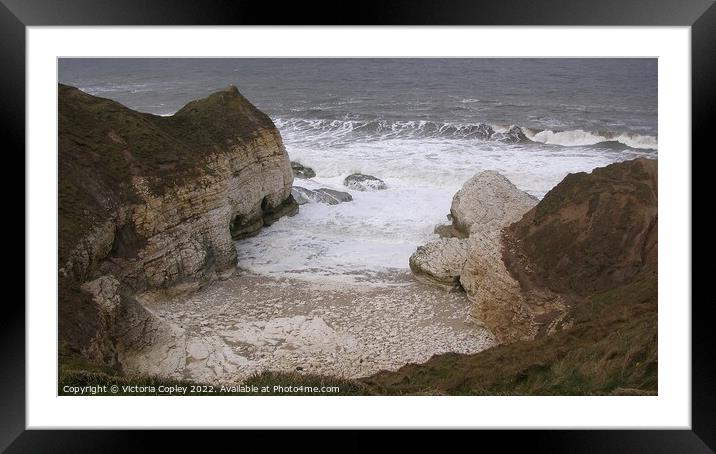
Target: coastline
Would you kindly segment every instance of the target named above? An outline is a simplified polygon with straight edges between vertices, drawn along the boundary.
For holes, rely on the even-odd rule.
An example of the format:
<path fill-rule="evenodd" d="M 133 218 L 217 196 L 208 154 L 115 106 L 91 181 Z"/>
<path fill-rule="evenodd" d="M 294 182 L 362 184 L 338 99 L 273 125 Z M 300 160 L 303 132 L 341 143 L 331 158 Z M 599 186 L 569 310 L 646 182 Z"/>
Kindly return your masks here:
<path fill-rule="evenodd" d="M 350 167 L 349 177 L 331 177 L 341 190 L 352 175 L 381 182 L 382 187 L 355 188 L 355 201 L 351 194 L 323 187 L 331 160 L 317 159 L 313 176 L 297 174 L 279 132 L 270 119 L 231 86 L 204 99 L 191 102 L 166 121 L 62 86 L 64 121 L 60 129 L 66 168 L 60 192 L 84 194 L 87 198 L 64 202 L 60 277 L 61 334 L 60 381 L 93 383 L 95 366 L 107 369 L 106 376 L 136 384 L 168 381 L 229 386 L 262 382 L 340 381 L 372 386 L 371 393 L 610 393 L 625 389 L 650 392 L 656 387 L 656 351 L 657 164 L 653 159 L 638 158 L 568 174 L 539 200 L 491 168 L 474 174 L 453 196 L 447 225 L 429 226 L 447 208 L 444 184 L 421 194 L 398 177 L 385 181 Z M 313 198 L 303 216 L 298 212 L 302 194 L 332 191 L 336 204 Z M 472 154 L 473 160 L 449 168 L 453 179 L 487 165 Z M 406 263 L 400 260 L 406 246 L 429 234 L 431 240 L 417 249 Z M 86 154 L 96 158 L 99 171 L 89 176 L 81 164 Z M 66 372 L 77 355 L 93 363 Z M 520 150 L 520 143 L 500 144 L 497 150 Z M 386 156 L 403 163 L 410 154 Z M 88 117 L 75 125 L 75 110 Z M 602 336 L 606 329 L 617 331 L 614 339 Z M 109 122 L 99 115 L 106 110 L 114 115 Z"/>
<path fill-rule="evenodd" d="M 471 304 L 462 292 L 451 293 L 417 282 L 408 271 L 391 273 L 392 283 L 384 276 L 381 284 L 370 286 L 341 283 L 317 283 L 288 278 L 273 278 L 240 270 L 226 280 L 217 281 L 197 291 L 178 298 L 164 298 L 147 295 L 140 299 L 147 309 L 186 332 L 186 362 L 184 367 L 158 374 L 201 382 L 240 383 L 256 373 L 273 372 L 328 375 L 348 379 L 369 376 L 381 371 L 393 371 L 410 363 L 423 363 L 435 355 L 451 352 L 469 354 L 479 352 L 495 345 L 494 339 L 487 329 L 476 325 L 470 316 Z"/>

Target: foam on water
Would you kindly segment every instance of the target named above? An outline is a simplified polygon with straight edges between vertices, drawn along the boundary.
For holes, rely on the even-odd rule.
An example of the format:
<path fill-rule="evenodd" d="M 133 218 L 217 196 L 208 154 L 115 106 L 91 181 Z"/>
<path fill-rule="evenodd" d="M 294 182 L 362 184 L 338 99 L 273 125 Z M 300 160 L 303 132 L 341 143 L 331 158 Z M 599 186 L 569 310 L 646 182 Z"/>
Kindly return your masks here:
<path fill-rule="evenodd" d="M 626 132 L 601 131 L 537 129 L 508 124 L 464 123 L 417 120 L 353 119 L 336 119 L 276 118 L 275 123 L 282 132 L 293 137 L 300 137 L 300 141 L 311 141 L 324 146 L 335 146 L 345 144 L 355 140 L 368 141 L 395 139 L 428 139 L 433 138 L 471 140 L 488 140 L 502 142 L 532 142 L 569 147 L 597 145 L 601 143 L 616 142 L 634 149 L 655 150 L 659 147 L 655 136 Z M 515 131 L 513 135 L 505 137 L 510 131 Z M 550 123 L 559 123 L 554 119 L 549 119 Z"/>
<path fill-rule="evenodd" d="M 545 130 L 533 133 L 527 130 L 526 134 L 529 139 L 533 141 L 548 144 L 567 146 L 583 146 L 594 145 L 605 142 L 617 142 L 635 149 L 646 149 L 657 150 L 657 141 L 655 137 L 651 136 L 632 133 L 598 133 L 581 130 L 564 131 L 556 132 L 549 130 Z"/>
<path fill-rule="evenodd" d="M 314 169 L 317 177 L 308 180 L 296 179 L 294 185 L 312 189 L 323 187 L 349 192 L 354 201 L 333 205 L 310 203 L 301 206 L 297 216 L 283 218 L 254 237 L 237 242 L 240 267 L 262 274 L 285 275 L 307 280 L 354 282 L 382 285 L 384 272 L 408 270 L 408 259 L 418 246 L 437 237 L 432 231 L 437 224 L 446 223 L 453 195 L 472 175 L 483 170 L 495 170 L 503 174 L 520 188 L 540 198 L 568 173 L 593 169 L 613 162 L 649 154 L 634 150 L 615 150 L 590 147 L 564 147 L 531 143 L 505 144 L 500 142 L 433 138 L 340 141 L 340 145 L 329 146 L 309 136 L 287 130 L 282 132 L 290 158 Z M 351 190 L 343 185 L 343 178 L 356 172 L 375 176 L 385 181 L 389 189 L 363 192 Z"/>

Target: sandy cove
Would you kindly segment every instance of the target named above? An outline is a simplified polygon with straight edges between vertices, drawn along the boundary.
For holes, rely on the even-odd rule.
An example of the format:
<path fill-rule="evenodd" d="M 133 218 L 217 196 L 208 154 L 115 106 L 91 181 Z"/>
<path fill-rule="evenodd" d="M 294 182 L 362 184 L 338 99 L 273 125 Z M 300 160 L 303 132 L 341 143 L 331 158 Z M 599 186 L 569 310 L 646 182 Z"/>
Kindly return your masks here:
<path fill-rule="evenodd" d="M 380 283 L 343 284 L 305 281 L 285 278 L 274 278 L 238 271 L 233 277 L 214 283 L 187 296 L 170 298 L 144 297 L 141 301 L 151 312 L 176 326 L 185 333 L 182 344 L 187 354 L 182 368 L 163 373 L 203 382 L 222 383 L 240 383 L 252 374 L 267 371 L 298 371 L 352 378 L 370 375 L 382 370 L 395 370 L 408 363 L 425 361 L 433 355 L 448 352 L 475 353 L 495 345 L 494 338 L 488 330 L 476 325 L 470 316 L 470 304 L 462 292 L 449 293 L 415 281 L 409 271 L 383 275 Z"/>

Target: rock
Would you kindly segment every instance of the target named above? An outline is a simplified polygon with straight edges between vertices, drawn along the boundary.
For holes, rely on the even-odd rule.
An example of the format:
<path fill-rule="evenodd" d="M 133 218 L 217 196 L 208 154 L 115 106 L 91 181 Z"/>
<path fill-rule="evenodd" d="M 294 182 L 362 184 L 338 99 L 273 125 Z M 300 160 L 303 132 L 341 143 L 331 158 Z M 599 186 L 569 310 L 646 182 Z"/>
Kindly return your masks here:
<path fill-rule="evenodd" d="M 474 304 L 473 315 L 482 321 L 493 332 L 500 342 L 507 343 L 553 333 L 571 325 L 571 308 L 581 304 L 585 297 L 627 284 L 649 273 L 657 273 L 657 161 L 637 159 L 594 170 L 591 174 L 581 173 L 569 175 L 546 195 L 538 204 L 496 238 L 485 235 L 470 235 L 468 255 L 459 281 Z"/>
<path fill-rule="evenodd" d="M 510 276 L 501 259 L 500 235 L 504 227 L 519 219 L 537 203 L 536 199 L 515 187 L 508 179 L 494 171 L 485 171 L 477 174 L 465 183 L 453 198 L 450 217 L 452 225 L 439 226 L 435 232 L 449 237 L 420 246 L 410 259 L 411 270 L 417 279 L 447 289 L 464 288 L 473 304 L 472 315 L 478 325 L 483 325 L 494 331 L 495 336 L 502 342 L 531 338 L 535 335 L 536 329 L 532 319 L 521 307 L 521 296 L 519 283 Z M 484 301 L 493 301 L 493 306 L 483 304 Z M 505 326 L 511 327 L 505 333 L 501 328 Z"/>
<path fill-rule="evenodd" d="M 293 174 L 296 178 L 307 179 L 315 177 L 316 175 L 315 171 L 311 168 L 294 161 L 291 161 L 290 163 Z"/>
<path fill-rule="evenodd" d="M 522 293 L 519 282 L 511 276 L 502 260 L 500 240 L 476 233 L 467 240 L 467 257 L 460 276 L 460 283 L 472 304 L 471 313 L 472 318 L 489 329 L 500 343 L 508 343 L 520 340 L 530 340 L 536 336 L 538 329 L 533 316 L 526 306 L 526 299 Z M 558 310 L 562 308 L 561 299 L 554 302 Z"/>
<path fill-rule="evenodd" d="M 122 294 L 120 282 L 113 275 L 105 275 L 83 284 L 80 288 L 90 295 L 96 307 L 100 322 L 91 341 L 86 343 L 79 353 L 94 361 L 114 366 L 121 366 L 125 371 L 152 374 L 160 373 L 179 379 L 186 362 L 186 353 L 185 349 L 186 339 L 184 330 L 156 316 L 130 296 Z"/>
<path fill-rule="evenodd" d="M 320 195 L 320 201 L 332 205 L 340 203 L 352 201 L 353 199 L 350 193 L 335 190 L 326 188 L 320 188 L 314 192 Z"/>
<path fill-rule="evenodd" d="M 101 322 L 97 304 L 93 306 L 80 289 L 82 283 L 110 274 L 120 283 L 121 293 L 126 293 L 116 323 L 122 323 L 125 303 L 132 294 L 159 289 L 192 288 L 223 275 L 236 267 L 236 250 L 233 239 L 253 234 L 282 216 L 296 213 L 298 206 L 291 194 L 293 174 L 279 133 L 270 119 L 247 100 L 233 86 L 186 105 L 172 116 L 162 117 L 133 111 L 114 101 L 92 96 L 72 87 L 60 84 L 58 88 L 58 154 L 59 230 L 58 235 L 61 347 L 76 351 L 86 350 Z M 88 326 L 85 334 L 77 326 Z"/>
<path fill-rule="evenodd" d="M 310 202 L 311 200 L 307 195 L 306 191 L 310 191 L 309 189 L 293 186 L 291 193 L 294 199 L 299 206 Z"/>
<path fill-rule="evenodd" d="M 355 190 L 362 191 L 383 190 L 388 188 L 384 181 L 373 176 L 355 173 L 346 177 L 344 181 L 344 185 L 349 188 Z"/>
<path fill-rule="evenodd" d="M 453 225 L 456 230 L 466 235 L 470 235 L 474 232 L 498 237 L 501 228 L 516 221 L 537 203 L 537 199 L 520 190 L 505 177 L 494 171 L 484 171 L 477 174 L 467 181 L 459 191 L 454 195 L 450 211 Z"/>
<path fill-rule="evenodd" d="M 297 186 L 293 186 L 293 193 L 297 195 L 296 199 L 300 200 L 299 204 L 304 204 L 309 202 L 324 203 L 330 205 L 334 205 L 345 202 L 352 201 L 353 199 L 351 195 L 346 192 L 338 191 L 327 188 L 321 188 L 313 190 Z"/>
<path fill-rule="evenodd" d="M 263 226 L 268 226 L 272 224 L 282 217 L 295 215 L 298 211 L 298 205 L 291 193 L 282 203 L 275 207 L 265 207 L 262 214 Z"/>
<path fill-rule="evenodd" d="M 456 230 L 452 224 L 443 224 L 441 225 L 437 225 L 434 229 L 434 233 L 438 235 L 442 238 L 464 238 L 468 237 L 462 232 Z"/>
<path fill-rule="evenodd" d="M 455 290 L 460 288 L 460 275 L 467 257 L 467 250 L 466 241 L 462 239 L 449 238 L 430 242 L 418 248 L 416 252 L 412 254 L 409 260 L 411 271 L 418 280 L 441 287 L 447 290 Z"/>

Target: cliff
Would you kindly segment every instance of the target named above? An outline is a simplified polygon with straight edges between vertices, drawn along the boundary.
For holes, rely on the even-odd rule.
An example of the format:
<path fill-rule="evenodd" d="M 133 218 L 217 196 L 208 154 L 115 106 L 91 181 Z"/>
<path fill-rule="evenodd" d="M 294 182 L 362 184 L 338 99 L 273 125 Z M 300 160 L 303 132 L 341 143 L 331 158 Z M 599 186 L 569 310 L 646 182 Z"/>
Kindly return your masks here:
<path fill-rule="evenodd" d="M 460 268 L 459 282 L 473 303 L 474 316 L 490 328 L 503 344 L 474 355 L 449 354 L 437 355 L 424 364 L 410 364 L 394 372 L 382 372 L 361 381 L 376 393 L 397 394 L 425 393 L 468 394 L 654 394 L 657 390 L 658 226 L 658 164 L 656 160 L 636 159 L 596 169 L 592 172 L 568 175 L 537 204 L 512 223 L 499 224 L 487 235 L 471 227 L 469 237 L 464 242 L 464 263 Z M 511 190 L 481 208 L 470 204 L 471 210 L 500 213 L 494 209 L 509 204 L 521 195 Z M 488 183 L 500 182 L 494 176 L 487 178 L 479 174 L 462 190 L 473 188 L 475 194 Z M 460 225 L 455 219 L 453 211 L 453 229 Z"/>
<path fill-rule="evenodd" d="M 148 339 L 140 339 L 118 352 L 119 339 L 139 325 L 153 326 L 152 332 L 170 345 L 182 337 L 171 328 L 162 324 L 132 298 L 138 293 L 153 290 L 190 290 L 218 277 L 232 273 L 237 263 L 233 239 L 250 235 L 284 215 L 294 214 L 298 208 L 291 194 L 293 176 L 282 140 L 272 121 L 231 86 L 204 99 L 191 102 L 168 118 L 137 112 L 110 100 L 92 96 L 75 88 L 59 84 L 58 91 L 59 168 L 58 173 L 58 227 L 60 348 L 107 363 L 122 364 L 129 351 L 147 348 Z"/>
<path fill-rule="evenodd" d="M 476 354 L 448 353 L 434 356 L 423 364 L 409 364 L 394 372 L 384 371 L 361 380 L 374 394 L 487 395 L 655 395 L 658 390 L 658 352 L 657 281 L 655 275 L 643 275 L 632 282 L 586 298 L 583 303 L 572 309 L 573 323 L 569 328 L 531 340 L 521 340 L 497 346 Z"/>
<path fill-rule="evenodd" d="M 418 279 L 447 286 L 453 285 L 463 288 L 473 305 L 472 316 L 492 331 L 500 342 L 506 343 L 530 339 L 572 326 L 572 307 L 592 296 L 635 281 L 647 274 L 657 272 L 657 160 L 637 159 L 596 169 L 591 173 L 569 174 L 538 203 L 495 172 L 483 172 L 470 179 L 454 197 L 451 212 L 454 232 L 464 238 L 446 238 L 422 247 L 411 257 L 410 264 Z"/>
<path fill-rule="evenodd" d="M 592 173 L 570 174 L 546 195 L 538 205 L 506 230 L 504 236 L 504 260 L 511 274 L 519 280 L 523 288 L 546 286 L 552 291 L 575 296 L 585 296 L 610 289 L 629 282 L 646 272 L 656 272 L 657 256 L 658 161 L 641 158 L 595 169 Z"/>

